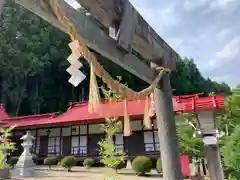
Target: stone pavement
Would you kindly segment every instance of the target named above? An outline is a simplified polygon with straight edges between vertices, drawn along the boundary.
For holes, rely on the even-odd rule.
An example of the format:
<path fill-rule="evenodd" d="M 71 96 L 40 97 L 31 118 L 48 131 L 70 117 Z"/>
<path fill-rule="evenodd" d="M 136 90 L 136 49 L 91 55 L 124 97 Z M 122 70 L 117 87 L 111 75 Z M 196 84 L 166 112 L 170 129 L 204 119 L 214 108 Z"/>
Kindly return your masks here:
<path fill-rule="evenodd" d="M 72 169 L 72 172 L 68 172 L 60 167 L 51 168 L 53 169 L 51 170 L 46 169 L 48 168 L 44 168 L 40 167 L 36 172 L 36 177 L 32 178 L 22 178 L 14 177 L 11 179 L 16 180 L 65 180 L 80 180 L 78 179 L 85 180 L 105 180 L 104 175 L 105 174 L 106 174 L 104 169 L 102 168 L 92 168 L 88 170 L 81 167 L 77 167 Z M 153 179 L 153 180 L 157 179 L 159 180 L 161 179 L 159 175 L 154 171 L 151 172 L 151 176 L 147 177 L 139 177 L 134 174 L 131 170 L 121 170 L 115 178 L 111 180 L 130 180 L 128 179 L 135 180 L 149 180 Z"/>

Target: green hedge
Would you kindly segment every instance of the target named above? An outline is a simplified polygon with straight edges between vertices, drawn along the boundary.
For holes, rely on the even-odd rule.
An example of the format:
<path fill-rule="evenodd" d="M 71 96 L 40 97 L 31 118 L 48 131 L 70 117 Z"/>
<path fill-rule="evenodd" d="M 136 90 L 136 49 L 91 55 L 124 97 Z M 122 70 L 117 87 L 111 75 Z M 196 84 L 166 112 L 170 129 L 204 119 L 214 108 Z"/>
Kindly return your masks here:
<path fill-rule="evenodd" d="M 45 158 L 43 163 L 45 164 L 43 165 L 47 165 L 49 168 L 50 170 L 53 165 L 57 165 L 57 157 L 51 156 L 53 157 L 49 157 Z"/>
<path fill-rule="evenodd" d="M 88 158 L 83 161 L 83 166 L 87 168 L 93 167 L 92 166 L 94 163 L 95 162 L 94 159 L 90 158 Z"/>
<path fill-rule="evenodd" d="M 160 159 L 158 159 L 156 165 L 156 170 L 158 173 L 162 173 L 162 160 Z"/>
<path fill-rule="evenodd" d="M 145 156 L 139 156 L 135 158 L 132 163 L 132 167 L 134 171 L 135 171 L 138 176 L 142 176 L 146 175 L 146 173 L 150 172 L 152 167 L 152 163 L 151 159 Z"/>
<path fill-rule="evenodd" d="M 12 169 L 14 168 L 17 163 L 19 159 L 18 157 L 11 157 L 8 159 L 8 163 Z"/>
<path fill-rule="evenodd" d="M 75 167 L 77 163 L 77 162 L 76 158 L 72 156 L 68 156 L 64 157 L 61 161 L 61 165 L 62 167 L 67 169 L 69 173 L 74 165 Z"/>

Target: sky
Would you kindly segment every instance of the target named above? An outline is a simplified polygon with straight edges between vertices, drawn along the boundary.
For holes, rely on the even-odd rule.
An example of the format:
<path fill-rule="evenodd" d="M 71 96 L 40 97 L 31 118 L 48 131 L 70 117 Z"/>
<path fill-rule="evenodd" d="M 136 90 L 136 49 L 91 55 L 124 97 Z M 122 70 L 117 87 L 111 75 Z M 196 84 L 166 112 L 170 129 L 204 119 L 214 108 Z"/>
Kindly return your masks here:
<path fill-rule="evenodd" d="M 194 59 L 203 76 L 209 77 L 213 80 L 220 82 L 227 82 L 232 88 L 240 83 L 240 67 L 237 66 L 240 65 L 240 22 L 237 20 L 240 15 L 240 0 L 130 0 L 139 12 L 144 18 L 166 42 L 170 45 L 182 56 Z"/>

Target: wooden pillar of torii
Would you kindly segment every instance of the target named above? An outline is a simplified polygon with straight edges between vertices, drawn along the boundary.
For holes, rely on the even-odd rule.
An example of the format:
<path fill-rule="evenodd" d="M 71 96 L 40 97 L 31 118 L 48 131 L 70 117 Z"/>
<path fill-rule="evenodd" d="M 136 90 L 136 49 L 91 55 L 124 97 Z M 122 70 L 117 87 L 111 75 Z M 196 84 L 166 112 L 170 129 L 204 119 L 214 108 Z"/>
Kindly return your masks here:
<path fill-rule="evenodd" d="M 179 148 L 178 138 L 176 134 L 176 128 L 175 117 L 173 109 L 172 94 L 172 89 L 170 83 L 170 78 L 169 74 L 165 74 L 161 81 L 159 85 L 162 88 L 156 88 L 154 91 L 155 100 L 156 108 L 156 112 L 158 132 L 160 144 L 160 148 L 163 170 L 163 178 L 166 180 L 179 180 L 183 179 L 181 171 Z M 155 63 L 151 63 L 151 67 L 154 68 L 157 66 Z"/>

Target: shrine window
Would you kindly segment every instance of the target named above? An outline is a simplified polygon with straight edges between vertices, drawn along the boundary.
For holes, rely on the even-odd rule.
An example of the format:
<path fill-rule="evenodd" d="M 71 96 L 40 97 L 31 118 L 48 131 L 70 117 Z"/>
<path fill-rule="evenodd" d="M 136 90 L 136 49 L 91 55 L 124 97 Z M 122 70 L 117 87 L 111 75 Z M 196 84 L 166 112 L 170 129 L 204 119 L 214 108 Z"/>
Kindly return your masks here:
<path fill-rule="evenodd" d="M 158 136 L 158 132 L 156 131 L 145 131 L 144 133 L 144 137 L 145 151 L 148 152 L 152 152 L 159 151 L 160 149 L 159 141 Z"/>
<path fill-rule="evenodd" d="M 124 146 L 123 135 L 122 133 L 117 133 L 114 137 L 114 143 L 116 147 L 116 149 L 120 151 L 124 150 Z"/>
<path fill-rule="evenodd" d="M 33 140 L 33 145 L 31 149 L 31 153 L 38 154 L 40 150 L 40 137 L 37 137 L 37 138 Z"/>
<path fill-rule="evenodd" d="M 72 136 L 71 145 L 71 154 L 77 156 L 86 156 L 87 154 L 87 136 Z"/>
<path fill-rule="evenodd" d="M 159 139 L 158 132 L 156 129 L 154 132 L 155 148 L 155 151 L 160 151 L 160 144 Z"/>
<path fill-rule="evenodd" d="M 60 137 L 49 137 L 48 142 L 48 154 L 55 155 L 59 155 L 60 153 Z"/>
<path fill-rule="evenodd" d="M 144 133 L 144 137 L 145 151 L 148 152 L 154 151 L 154 145 L 153 132 L 151 131 L 145 131 Z"/>

